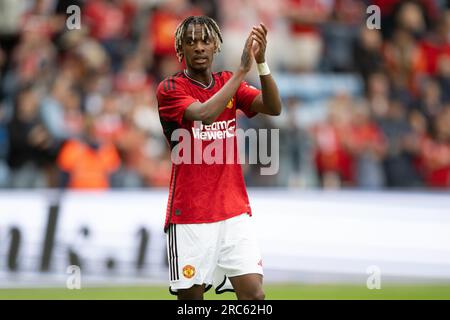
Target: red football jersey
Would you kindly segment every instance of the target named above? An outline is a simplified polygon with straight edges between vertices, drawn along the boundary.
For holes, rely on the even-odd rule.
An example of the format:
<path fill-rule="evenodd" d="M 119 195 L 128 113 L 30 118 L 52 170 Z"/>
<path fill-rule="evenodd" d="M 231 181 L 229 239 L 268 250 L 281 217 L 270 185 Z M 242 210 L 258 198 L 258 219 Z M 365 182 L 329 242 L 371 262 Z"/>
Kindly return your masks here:
<path fill-rule="evenodd" d="M 180 72 L 162 81 L 157 88 L 157 97 L 159 114 L 164 133 L 171 146 L 173 163 L 174 148 L 181 148 L 182 139 L 175 141 L 171 141 L 172 133 L 177 129 L 184 129 L 184 137 L 189 140 L 191 148 L 185 148 L 179 152 L 180 157 L 186 157 L 189 161 L 176 161 L 172 165 L 172 172 L 165 224 L 165 228 L 171 223 L 178 224 L 209 223 L 224 220 L 243 213 L 252 215 L 241 167 L 238 161 L 237 142 L 235 133 L 236 121 L 236 109 L 241 109 L 249 118 L 257 114 L 251 111 L 250 107 L 256 96 L 260 94 L 260 90 L 250 86 L 246 82 L 242 82 L 235 95 L 230 101 L 225 109 L 212 125 L 205 125 L 184 119 L 183 115 L 188 106 L 195 102 L 205 102 L 225 85 L 232 76 L 231 72 L 225 71 L 212 74 L 212 80 L 210 85 L 206 87 L 188 76 L 185 72 Z M 205 158 L 205 154 L 220 160 L 213 163 Z"/>

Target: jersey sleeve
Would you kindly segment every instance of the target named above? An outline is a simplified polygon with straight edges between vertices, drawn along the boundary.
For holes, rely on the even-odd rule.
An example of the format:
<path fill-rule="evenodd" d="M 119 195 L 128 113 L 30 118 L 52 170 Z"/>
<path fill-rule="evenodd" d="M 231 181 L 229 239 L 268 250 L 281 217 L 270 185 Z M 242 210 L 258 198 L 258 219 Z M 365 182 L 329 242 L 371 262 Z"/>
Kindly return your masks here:
<path fill-rule="evenodd" d="M 159 113 L 161 118 L 167 121 L 173 121 L 182 126 L 184 111 L 193 103 L 199 101 L 188 94 L 185 90 L 183 86 L 178 83 L 176 83 L 174 79 L 168 79 L 161 82 L 158 87 L 157 92 L 157 96 Z"/>
<path fill-rule="evenodd" d="M 250 110 L 250 108 L 254 100 L 261 92 L 260 90 L 254 87 L 249 85 L 247 82 L 243 81 L 240 85 L 236 93 L 236 103 L 237 109 L 241 110 L 245 113 L 248 118 L 250 118 L 256 115 L 257 113 Z"/>

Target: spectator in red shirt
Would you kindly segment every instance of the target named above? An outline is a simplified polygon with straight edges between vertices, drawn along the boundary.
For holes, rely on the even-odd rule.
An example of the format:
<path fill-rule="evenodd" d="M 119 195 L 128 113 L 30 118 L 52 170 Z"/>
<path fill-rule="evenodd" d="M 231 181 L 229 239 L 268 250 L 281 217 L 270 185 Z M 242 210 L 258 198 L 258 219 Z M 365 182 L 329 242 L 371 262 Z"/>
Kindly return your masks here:
<path fill-rule="evenodd" d="M 154 62 L 153 64 L 157 70 L 155 71 L 163 78 L 174 73 L 181 67 L 177 59 L 174 49 L 174 31 L 178 25 L 185 17 L 193 15 L 201 15 L 202 13 L 200 9 L 189 4 L 189 1 L 185 0 L 168 0 L 163 2 L 155 8 L 149 18 L 147 30 L 147 39 L 148 45 L 153 55 Z"/>
<path fill-rule="evenodd" d="M 450 125 L 449 127 L 450 119 L 450 107 L 447 107 L 435 118 L 432 132 L 433 134 L 432 138 L 424 139 L 424 140 L 421 146 L 421 161 L 424 171 L 424 179 L 427 186 L 434 188 L 446 188 L 450 187 Z"/>
<path fill-rule="evenodd" d="M 102 44 L 111 57 L 111 66 L 116 73 L 121 64 L 127 45 L 126 45 L 130 29 L 133 19 L 135 11 L 134 1 L 129 0 L 115 0 L 111 1 L 101 0 L 91 0 L 86 3 L 84 10 L 84 16 L 90 27 L 90 34 Z"/>
<path fill-rule="evenodd" d="M 119 97 L 114 94 L 110 94 L 105 97 L 103 101 L 103 105 L 101 111 L 95 118 L 93 126 L 95 137 L 101 141 L 106 142 L 110 142 L 115 143 L 124 130 L 124 125 L 121 113 L 119 107 Z"/>
<path fill-rule="evenodd" d="M 289 25 L 290 35 L 289 40 L 290 48 L 285 51 L 287 67 L 294 71 L 305 71 L 307 72 L 315 70 L 320 62 L 323 48 L 323 41 L 321 36 L 319 27 L 330 17 L 333 8 L 334 0 L 286 0 L 282 15 L 286 18 Z"/>
<path fill-rule="evenodd" d="M 426 72 L 431 75 L 435 76 L 437 74 L 439 61 L 444 58 L 450 59 L 450 39 L 448 35 L 450 34 L 450 13 L 444 12 L 441 16 L 436 25 L 434 31 L 428 38 L 423 41 L 421 45 L 424 52 L 426 64 Z"/>
<path fill-rule="evenodd" d="M 344 185 L 351 185 L 354 183 L 353 170 L 353 160 L 349 148 L 348 141 L 345 137 L 350 135 L 351 131 L 351 101 L 347 95 L 342 95 L 334 98 L 329 107 L 329 112 L 328 119 L 325 123 L 321 123 L 313 128 L 313 135 L 315 142 L 315 155 L 314 153 L 315 162 L 322 186 L 326 188 L 338 188 Z"/>

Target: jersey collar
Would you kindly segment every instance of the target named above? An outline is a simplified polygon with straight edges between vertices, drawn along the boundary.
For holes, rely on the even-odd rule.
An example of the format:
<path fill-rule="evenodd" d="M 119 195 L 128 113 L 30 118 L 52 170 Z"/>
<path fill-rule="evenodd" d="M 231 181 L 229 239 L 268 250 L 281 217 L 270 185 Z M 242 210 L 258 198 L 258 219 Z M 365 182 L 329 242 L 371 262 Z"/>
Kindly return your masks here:
<path fill-rule="evenodd" d="M 184 75 L 194 84 L 204 89 L 211 89 L 214 85 L 215 83 L 214 76 L 215 75 L 211 74 L 211 80 L 209 84 L 208 85 L 204 85 L 204 84 L 196 80 L 189 76 L 186 69 L 184 70 L 183 71 Z"/>

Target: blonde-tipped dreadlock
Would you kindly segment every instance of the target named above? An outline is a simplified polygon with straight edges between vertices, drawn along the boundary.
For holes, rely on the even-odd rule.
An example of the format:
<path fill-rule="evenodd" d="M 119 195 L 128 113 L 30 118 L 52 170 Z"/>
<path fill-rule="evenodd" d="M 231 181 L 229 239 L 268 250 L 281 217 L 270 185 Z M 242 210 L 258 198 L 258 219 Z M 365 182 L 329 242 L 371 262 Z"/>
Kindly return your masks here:
<path fill-rule="evenodd" d="M 192 30 L 192 38 L 195 39 L 194 33 L 195 31 L 195 25 L 199 24 L 198 25 L 202 26 L 202 39 L 206 38 L 205 37 L 205 30 L 208 37 L 213 39 L 216 50 L 215 52 L 220 52 L 221 46 L 222 41 L 223 43 L 222 35 L 220 29 L 217 24 L 212 18 L 204 16 L 190 16 L 183 20 L 178 26 L 175 32 L 175 50 L 178 58 L 181 63 L 183 58 L 182 49 L 183 38 L 189 25 L 193 24 L 194 28 Z"/>

